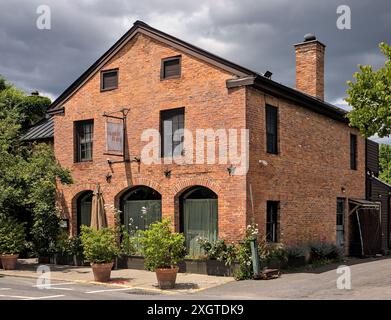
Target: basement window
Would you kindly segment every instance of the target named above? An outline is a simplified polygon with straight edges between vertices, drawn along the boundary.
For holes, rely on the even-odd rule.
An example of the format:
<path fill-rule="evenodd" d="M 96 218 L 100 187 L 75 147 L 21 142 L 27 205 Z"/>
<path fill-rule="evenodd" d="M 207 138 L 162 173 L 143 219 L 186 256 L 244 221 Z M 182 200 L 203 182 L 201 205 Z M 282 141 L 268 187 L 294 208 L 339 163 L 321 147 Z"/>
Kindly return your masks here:
<path fill-rule="evenodd" d="M 110 70 L 102 71 L 101 74 L 101 91 L 106 91 L 116 89 L 118 88 L 118 69 L 113 69 L 115 70 Z"/>
<path fill-rule="evenodd" d="M 181 74 L 181 56 L 175 56 L 177 57 L 173 57 L 162 59 L 161 64 L 161 80 L 165 79 L 169 79 L 180 78 Z"/>

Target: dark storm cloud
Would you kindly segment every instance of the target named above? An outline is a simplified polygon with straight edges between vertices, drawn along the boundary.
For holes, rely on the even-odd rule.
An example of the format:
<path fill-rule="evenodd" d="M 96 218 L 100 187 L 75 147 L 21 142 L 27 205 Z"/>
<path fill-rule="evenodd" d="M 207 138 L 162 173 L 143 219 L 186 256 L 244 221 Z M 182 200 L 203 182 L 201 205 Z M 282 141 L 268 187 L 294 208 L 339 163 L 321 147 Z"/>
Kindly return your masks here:
<path fill-rule="evenodd" d="M 47 1 L 25 0 L 0 0 L 0 74 L 27 91 L 35 89 L 56 97 L 126 31 L 137 18 L 153 26 L 197 45 L 233 61 L 260 72 L 272 71 L 274 80 L 294 87 L 295 65 L 293 44 L 302 41 L 304 33 L 313 32 L 326 46 L 326 99 L 333 103 L 342 104 L 346 87 L 345 83 L 357 69 L 357 64 L 371 64 L 378 68 L 384 61 L 377 47 L 382 40 L 391 43 L 391 6 L 389 0 L 338 0 L 319 1 L 307 0 L 244 0 L 184 1 L 178 0 L 152 1 L 112 0 Z M 43 3 L 50 6 L 52 14 L 52 30 L 38 30 L 35 25 L 37 17 L 36 8 Z M 338 30 L 336 26 L 336 8 L 343 4 L 350 6 L 352 14 L 352 30 Z"/>

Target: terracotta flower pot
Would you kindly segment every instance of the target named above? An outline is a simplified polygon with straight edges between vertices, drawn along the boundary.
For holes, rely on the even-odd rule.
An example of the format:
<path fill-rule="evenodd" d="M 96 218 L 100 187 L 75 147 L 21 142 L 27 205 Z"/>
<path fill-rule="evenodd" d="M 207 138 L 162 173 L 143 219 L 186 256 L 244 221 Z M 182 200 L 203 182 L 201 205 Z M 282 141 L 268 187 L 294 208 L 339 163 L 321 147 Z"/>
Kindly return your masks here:
<path fill-rule="evenodd" d="M 175 287 L 176 277 L 179 269 L 178 267 L 175 267 L 171 268 L 159 268 L 155 270 L 159 288 L 162 289 L 171 289 Z"/>
<path fill-rule="evenodd" d="M 111 263 L 98 263 L 100 264 L 95 263 L 91 263 L 91 265 L 93 272 L 95 281 L 100 282 L 107 282 L 110 280 L 111 270 L 113 266 L 113 262 L 109 262 Z"/>
<path fill-rule="evenodd" d="M 4 270 L 12 270 L 16 269 L 17 260 L 19 256 L 19 254 L 3 254 L 5 255 L 1 255 L 1 260 L 2 266 Z"/>

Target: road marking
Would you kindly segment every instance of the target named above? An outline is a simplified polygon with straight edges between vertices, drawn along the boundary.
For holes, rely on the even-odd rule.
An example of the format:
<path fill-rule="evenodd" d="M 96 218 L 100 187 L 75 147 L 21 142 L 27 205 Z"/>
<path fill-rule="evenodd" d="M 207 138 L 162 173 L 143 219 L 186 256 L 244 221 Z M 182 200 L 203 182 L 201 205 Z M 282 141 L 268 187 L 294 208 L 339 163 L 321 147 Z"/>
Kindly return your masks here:
<path fill-rule="evenodd" d="M 33 297 L 24 296 L 20 296 L 6 295 L 0 295 L 0 297 L 13 298 L 20 299 L 24 299 L 24 300 L 28 299 L 32 299 Z"/>
<path fill-rule="evenodd" d="M 0 288 L 0 291 L 10 290 L 10 288 Z"/>
<path fill-rule="evenodd" d="M 87 294 L 91 294 L 104 292 L 119 291 L 128 291 L 134 289 L 132 288 L 120 288 L 118 289 L 111 289 L 99 290 L 84 292 Z"/>
<path fill-rule="evenodd" d="M 71 288 L 67 288 L 53 287 L 55 288 L 51 287 L 47 286 L 48 287 L 38 287 L 38 289 L 43 290 L 57 290 L 72 291 L 75 289 Z"/>
<path fill-rule="evenodd" d="M 45 286 L 50 287 L 60 285 L 66 285 L 77 284 L 74 282 L 66 282 L 62 283 L 52 283 L 47 285 L 43 284 L 39 285 L 33 285 L 33 287 L 43 287 Z"/>
<path fill-rule="evenodd" d="M 62 297 L 66 296 L 64 295 L 51 295 L 53 296 L 49 296 L 35 297 L 30 297 L 27 299 L 25 300 L 32 300 L 47 299 Z"/>

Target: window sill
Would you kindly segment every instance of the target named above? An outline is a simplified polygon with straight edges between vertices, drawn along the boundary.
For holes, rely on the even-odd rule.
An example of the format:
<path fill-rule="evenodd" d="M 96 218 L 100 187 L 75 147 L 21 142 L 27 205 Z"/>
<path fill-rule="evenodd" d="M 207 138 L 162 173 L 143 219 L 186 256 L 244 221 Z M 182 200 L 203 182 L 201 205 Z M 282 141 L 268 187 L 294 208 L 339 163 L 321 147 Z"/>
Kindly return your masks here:
<path fill-rule="evenodd" d="M 160 79 L 161 81 L 168 80 L 177 79 L 181 79 L 181 75 L 177 75 L 179 76 L 163 77 L 165 78 L 161 77 Z"/>
<path fill-rule="evenodd" d="M 110 88 L 102 89 L 101 87 L 100 92 L 104 92 L 111 91 L 118 89 L 118 87 L 112 87 L 114 88 Z"/>

